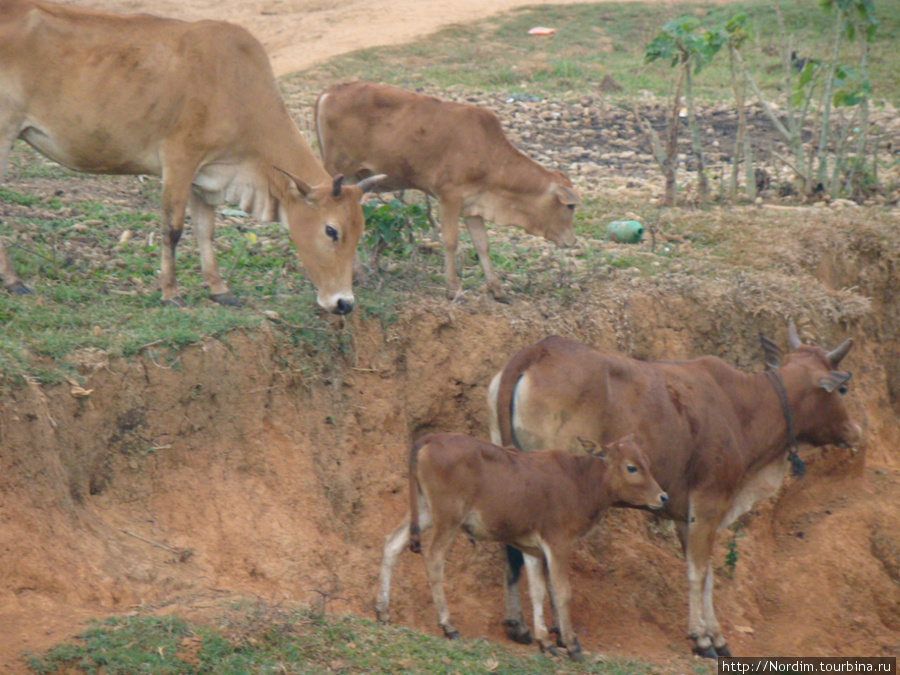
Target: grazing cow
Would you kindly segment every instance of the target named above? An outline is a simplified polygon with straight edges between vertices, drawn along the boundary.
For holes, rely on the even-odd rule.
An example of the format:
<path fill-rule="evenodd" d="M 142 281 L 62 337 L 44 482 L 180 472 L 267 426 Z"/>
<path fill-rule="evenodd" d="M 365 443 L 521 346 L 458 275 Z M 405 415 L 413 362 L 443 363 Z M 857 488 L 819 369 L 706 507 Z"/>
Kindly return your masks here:
<path fill-rule="evenodd" d="M 572 222 L 574 208 L 580 201 L 565 173 L 547 170 L 513 147 L 504 135 L 499 118 L 491 111 L 382 85 L 355 82 L 333 86 L 319 95 L 315 108 L 316 129 L 325 168 L 359 179 L 373 173 L 387 175 L 378 190 L 418 189 L 438 199 L 441 207 L 441 230 L 445 253 L 445 274 L 448 296 L 455 299 L 461 290 L 455 260 L 458 243 L 460 217 L 464 218 L 493 297 L 500 301 L 507 300 L 489 257 L 485 220 L 504 226 L 517 226 L 532 234 L 541 235 L 562 247 L 572 247 L 576 241 Z"/>
<path fill-rule="evenodd" d="M 163 304 L 184 306 L 175 277 L 175 249 L 182 233 L 186 206 L 190 208 L 197 234 L 203 276 L 214 300 L 229 306 L 237 302 L 219 273 L 213 247 L 215 205 L 234 202 L 258 219 L 279 220 L 288 227 L 301 260 L 318 292 L 317 302 L 325 309 L 341 314 L 352 310 L 352 257 L 364 224 L 359 200 L 372 181 L 348 188 L 324 170 L 292 121 L 283 103 L 263 46 L 243 28 L 218 21 L 185 22 L 144 15 L 121 16 L 31 0 L 0 0 L 0 179 L 5 175 L 8 153 L 18 137 L 47 157 L 74 170 L 105 174 L 148 174 L 162 176 L 162 256 L 160 280 Z M 8 255 L 0 243 L 0 276 L 10 293 L 31 293 L 12 269 Z"/>
<path fill-rule="evenodd" d="M 422 437 L 411 448 L 409 475 L 410 510 L 401 524 L 386 538 L 376 606 L 379 621 L 389 621 L 389 596 L 391 573 L 401 551 L 409 544 L 411 551 L 420 552 L 420 531 L 434 527 L 431 543 L 424 551 L 425 567 L 442 628 L 449 639 L 460 637 L 450 618 L 443 591 L 444 557 L 460 529 L 474 539 L 501 541 L 527 553 L 535 621 L 535 632 L 543 648 L 552 649 L 542 615 L 545 590 L 542 561 L 546 565 L 560 622 L 560 640 L 573 658 L 580 659 L 580 648 L 569 618 L 570 588 L 568 578 L 568 557 L 574 541 L 589 532 L 607 507 L 626 504 L 660 509 L 668 498 L 651 475 L 646 455 L 629 437 L 608 445 L 603 454 L 576 456 L 558 449 L 525 454 L 459 434 L 439 434 Z"/>
<path fill-rule="evenodd" d="M 579 436 L 605 442 L 629 433 L 647 451 L 656 477 L 669 496 L 661 515 L 674 521 L 685 553 L 689 585 L 689 636 L 694 642 L 694 651 L 711 658 L 730 654 L 712 607 L 713 575 L 710 558 L 715 536 L 760 500 L 774 494 L 783 481 L 789 458 L 798 469 L 803 466 L 796 454 L 796 443 L 854 445 L 861 441 L 861 428 L 851 420 L 843 399 L 851 374 L 836 369 L 853 344 L 850 338 L 832 351 L 801 344 L 792 322 L 788 331 L 792 351 L 778 367 L 781 354 L 777 346 L 763 337 L 768 366 L 766 373 L 744 374 L 716 357 L 702 357 L 692 361 L 646 362 L 599 350 L 554 335 L 516 353 L 488 388 L 492 441 L 530 450 L 553 447 L 574 450 Z M 522 620 L 517 587 L 518 568 L 508 569 L 506 625 L 511 638 L 529 642 L 530 638 Z"/>

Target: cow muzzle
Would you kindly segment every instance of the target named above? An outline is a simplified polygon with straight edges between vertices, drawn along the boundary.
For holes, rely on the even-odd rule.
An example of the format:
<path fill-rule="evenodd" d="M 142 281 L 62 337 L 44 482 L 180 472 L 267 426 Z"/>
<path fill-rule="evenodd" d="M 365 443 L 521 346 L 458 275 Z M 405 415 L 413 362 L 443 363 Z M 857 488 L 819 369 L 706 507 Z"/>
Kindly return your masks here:
<path fill-rule="evenodd" d="M 558 248 L 571 248 L 575 246 L 577 242 L 577 239 L 573 229 L 561 233 L 554 237 L 552 237 L 552 241 L 556 244 Z"/>
<path fill-rule="evenodd" d="M 663 492 L 658 495 L 658 496 L 655 502 L 650 504 L 649 507 L 653 510 L 658 510 L 664 507 L 668 499 L 667 493 Z"/>
<path fill-rule="evenodd" d="M 319 295 L 317 298 L 318 305 L 329 312 L 340 315 L 344 315 L 350 313 L 354 306 L 354 300 L 353 296 L 337 295 L 326 297 Z"/>
<path fill-rule="evenodd" d="M 838 444 L 839 447 L 855 450 L 864 445 L 865 435 L 860 425 L 852 422 L 848 422 L 844 426 L 841 440 Z"/>

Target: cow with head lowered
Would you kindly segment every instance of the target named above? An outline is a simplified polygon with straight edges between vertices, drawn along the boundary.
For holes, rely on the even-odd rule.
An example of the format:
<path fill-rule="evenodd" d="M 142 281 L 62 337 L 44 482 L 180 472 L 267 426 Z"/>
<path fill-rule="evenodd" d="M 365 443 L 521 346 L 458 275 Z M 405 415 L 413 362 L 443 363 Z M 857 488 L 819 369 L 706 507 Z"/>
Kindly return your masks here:
<path fill-rule="evenodd" d="M 713 573 L 710 559 L 715 536 L 758 502 L 774 493 L 782 483 L 789 465 L 803 467 L 796 453 L 797 443 L 856 446 L 862 439 L 861 427 L 851 419 L 844 398 L 851 375 L 838 367 L 853 345 L 850 338 L 831 351 L 801 343 L 792 322 L 788 331 L 792 351 L 784 357 L 775 344 L 763 337 L 768 366 L 763 374 L 747 374 L 712 356 L 688 361 L 648 362 L 594 349 L 574 341 L 554 336 L 518 351 L 492 380 L 488 393 L 492 441 L 530 451 L 553 446 L 577 451 L 579 436 L 605 442 L 630 433 L 647 453 L 656 479 L 670 497 L 660 514 L 674 521 L 685 553 L 689 590 L 689 636 L 697 653 L 710 657 L 730 655 L 713 607 Z M 529 641 L 518 596 L 516 555 L 510 555 L 506 623 L 511 638 Z"/>
<path fill-rule="evenodd" d="M 372 182 L 344 188 L 341 177 L 332 178 L 320 164 L 288 115 L 263 46 L 243 28 L 218 21 L 185 22 L 146 15 L 117 15 L 33 0 L 0 0 L 0 179 L 5 174 L 8 155 L 18 137 L 49 158 L 74 170 L 104 174 L 145 174 L 162 176 L 161 290 L 163 304 L 183 306 L 175 275 L 175 252 L 189 207 L 197 237 L 203 276 L 213 299 L 226 305 L 238 302 L 218 270 L 213 245 L 215 206 L 226 202 L 236 204 L 260 220 L 279 220 L 287 226 L 301 260 L 318 292 L 317 301 L 324 309 L 341 314 L 353 309 L 352 260 L 364 223 L 359 199 Z M 0 243 L 0 278 L 11 293 L 31 293 L 15 272 L 5 248 Z"/>
<path fill-rule="evenodd" d="M 541 235 L 563 248 L 575 245 L 573 211 L 580 200 L 568 178 L 561 172 L 545 169 L 515 148 L 506 137 L 496 113 L 478 107 L 434 98 L 390 86 L 357 82 L 335 85 L 321 93 L 315 105 L 315 122 L 325 169 L 359 179 L 372 174 L 387 175 L 377 188 L 383 191 L 417 189 L 437 198 L 440 204 L 441 233 L 445 252 L 445 276 L 448 297 L 455 298 L 461 290 L 455 263 L 461 216 L 465 222 L 483 269 L 488 288 L 497 301 L 507 299 L 489 258 L 485 221 L 522 228 L 530 234 Z"/>

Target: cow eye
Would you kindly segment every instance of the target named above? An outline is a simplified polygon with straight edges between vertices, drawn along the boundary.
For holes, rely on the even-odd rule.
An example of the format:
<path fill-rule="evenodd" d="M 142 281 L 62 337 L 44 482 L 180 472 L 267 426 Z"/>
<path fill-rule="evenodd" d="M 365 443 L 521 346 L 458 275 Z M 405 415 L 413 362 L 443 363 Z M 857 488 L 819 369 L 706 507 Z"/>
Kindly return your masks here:
<path fill-rule="evenodd" d="M 849 388 L 845 385 L 841 385 L 838 390 L 839 394 L 844 395 L 847 393 L 848 389 Z"/>
<path fill-rule="evenodd" d="M 629 464 L 626 468 L 629 473 L 636 473 L 638 468 L 633 465 Z"/>
<path fill-rule="evenodd" d="M 327 225 L 325 229 L 326 234 L 332 241 L 337 242 L 338 240 L 338 233 L 336 229 L 329 225 Z"/>
<path fill-rule="evenodd" d="M 567 204 L 567 206 L 569 210 L 574 211 L 576 206 L 575 204 Z"/>

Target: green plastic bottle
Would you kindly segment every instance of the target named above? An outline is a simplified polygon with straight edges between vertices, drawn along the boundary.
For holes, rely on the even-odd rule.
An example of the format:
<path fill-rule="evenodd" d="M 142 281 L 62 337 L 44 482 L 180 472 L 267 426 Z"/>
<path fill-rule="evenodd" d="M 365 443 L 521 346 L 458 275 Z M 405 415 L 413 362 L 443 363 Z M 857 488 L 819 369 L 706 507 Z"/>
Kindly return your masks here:
<path fill-rule="evenodd" d="M 607 238 L 612 241 L 620 243 L 637 243 L 641 241 L 644 233 L 644 227 L 640 222 L 632 220 L 624 220 L 622 221 L 614 221 L 608 224 L 607 229 Z"/>

